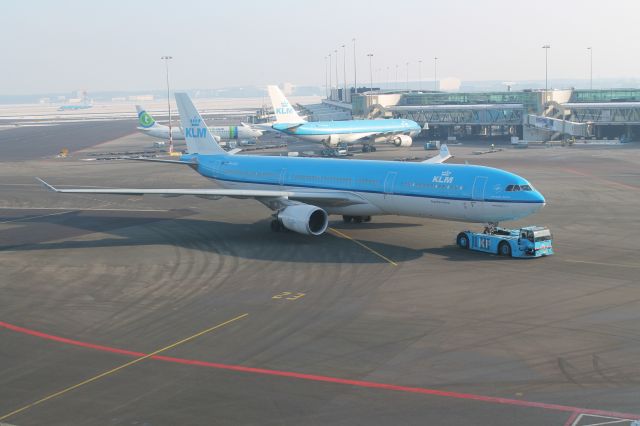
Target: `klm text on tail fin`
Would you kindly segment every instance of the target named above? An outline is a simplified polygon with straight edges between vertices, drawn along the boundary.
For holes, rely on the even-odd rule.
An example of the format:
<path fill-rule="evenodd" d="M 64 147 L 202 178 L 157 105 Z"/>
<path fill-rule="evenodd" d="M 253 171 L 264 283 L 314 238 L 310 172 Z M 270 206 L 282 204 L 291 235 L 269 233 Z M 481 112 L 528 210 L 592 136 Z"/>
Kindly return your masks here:
<path fill-rule="evenodd" d="M 226 154 L 209 130 L 190 98 L 186 93 L 174 93 L 180 116 L 181 126 L 183 130 L 188 150 L 190 154 L 210 155 L 222 154 Z"/>
<path fill-rule="evenodd" d="M 272 85 L 267 87 L 276 118 L 276 122 L 281 123 L 289 123 L 293 124 L 306 122 L 297 113 L 286 98 L 278 86 Z"/>

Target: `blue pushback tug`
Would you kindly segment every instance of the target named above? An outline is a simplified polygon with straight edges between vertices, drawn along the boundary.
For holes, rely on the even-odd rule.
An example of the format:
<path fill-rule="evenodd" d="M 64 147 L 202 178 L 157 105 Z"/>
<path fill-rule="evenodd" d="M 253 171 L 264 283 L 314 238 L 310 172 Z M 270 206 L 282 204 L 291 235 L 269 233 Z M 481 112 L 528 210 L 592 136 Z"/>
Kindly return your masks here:
<path fill-rule="evenodd" d="M 475 232 L 467 230 L 458 234 L 456 241 L 457 245 L 462 248 L 496 254 L 509 257 L 526 258 L 547 256 L 553 254 L 552 241 L 552 235 L 548 228 L 536 226 L 529 226 L 518 229 L 492 228 L 487 228 L 482 232 Z"/>

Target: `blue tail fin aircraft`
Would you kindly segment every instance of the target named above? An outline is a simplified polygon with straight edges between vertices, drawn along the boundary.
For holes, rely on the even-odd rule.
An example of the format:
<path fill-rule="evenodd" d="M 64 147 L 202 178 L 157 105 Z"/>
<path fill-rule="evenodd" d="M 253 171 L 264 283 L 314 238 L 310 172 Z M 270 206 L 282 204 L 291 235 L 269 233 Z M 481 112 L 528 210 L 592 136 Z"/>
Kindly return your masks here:
<path fill-rule="evenodd" d="M 278 86 L 270 85 L 268 89 L 277 121 L 270 126 L 275 130 L 304 140 L 321 143 L 334 148 L 340 143 L 350 144 L 363 142 L 366 147 L 370 146 L 371 142 L 388 142 L 400 147 L 407 147 L 412 145 L 412 138 L 418 135 L 422 129 L 417 123 L 411 120 L 401 119 L 357 120 L 307 122 L 298 115 Z"/>
<path fill-rule="evenodd" d="M 342 215 L 344 221 L 367 222 L 373 215 L 398 215 L 468 222 L 496 224 L 501 221 L 514 220 L 533 214 L 545 205 L 545 199 L 525 178 L 503 170 L 481 166 L 443 163 L 450 157 L 447 147 L 443 145 L 439 155 L 422 163 L 244 155 L 235 155 L 222 149 L 209 130 L 187 94 L 176 93 L 176 99 L 189 153 L 178 160 L 150 160 L 187 166 L 219 184 L 220 188 L 188 189 L 157 189 L 139 188 L 91 189 L 85 188 L 59 189 L 42 181 L 49 189 L 61 193 L 80 193 L 138 195 L 152 194 L 168 196 L 193 195 L 214 199 L 222 197 L 253 198 L 273 211 L 272 229 L 277 231 L 283 228 L 306 235 L 321 235 L 327 230 L 330 215 Z"/>

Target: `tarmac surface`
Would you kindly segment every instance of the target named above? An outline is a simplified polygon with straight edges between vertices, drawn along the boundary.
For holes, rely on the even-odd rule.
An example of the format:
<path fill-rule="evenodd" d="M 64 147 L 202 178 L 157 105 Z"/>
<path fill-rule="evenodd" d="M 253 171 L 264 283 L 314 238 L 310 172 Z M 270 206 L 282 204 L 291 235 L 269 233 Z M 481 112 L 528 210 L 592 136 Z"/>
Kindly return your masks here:
<path fill-rule="evenodd" d="M 0 131 L 0 162 L 22 161 L 32 159 L 55 156 L 64 148 L 70 151 L 76 151 L 131 134 L 135 131 L 136 120 L 117 120 L 112 121 L 101 121 L 65 123 L 55 125 L 20 127 Z"/>
<path fill-rule="evenodd" d="M 316 238 L 269 231 L 270 211 L 253 200 L 67 195 L 49 193 L 32 179 L 38 175 L 55 185 L 127 187 L 202 187 L 214 185 L 188 168 L 126 161 L 86 161 L 89 152 L 127 150 L 152 145 L 145 136 L 132 135 L 58 159 L 41 159 L 37 149 L 28 161 L 0 162 L 0 423 L 20 425 L 335 424 L 524 425 L 590 425 L 619 420 L 615 425 L 627 425 L 640 416 L 640 234 L 640 146 L 506 149 L 492 154 L 472 155 L 478 144 L 450 145 L 456 161 L 504 168 L 526 177 L 546 196 L 548 204 L 538 215 L 505 226 L 546 225 L 553 231 L 556 255 L 547 258 L 519 260 L 460 250 L 454 244 L 455 235 L 469 224 L 413 218 L 375 217 L 372 223 L 346 225 L 333 216 L 329 233 Z M 428 155 L 422 148 L 400 149 L 385 146 L 366 157 L 385 159 Z M 68 135 L 67 146 L 81 146 L 76 132 Z"/>

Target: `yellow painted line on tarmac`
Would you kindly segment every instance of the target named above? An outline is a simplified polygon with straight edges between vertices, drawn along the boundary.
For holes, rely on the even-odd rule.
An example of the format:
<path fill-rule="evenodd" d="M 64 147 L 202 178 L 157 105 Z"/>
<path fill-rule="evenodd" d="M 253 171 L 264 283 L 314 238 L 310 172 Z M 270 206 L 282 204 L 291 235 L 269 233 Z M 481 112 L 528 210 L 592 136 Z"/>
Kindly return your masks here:
<path fill-rule="evenodd" d="M 81 382 L 44 397 L 40 399 L 22 407 L 0 417 L 1 421 L 27 410 L 37 405 L 67 393 L 87 384 L 91 383 L 133 365 L 190 341 L 215 330 L 248 316 L 248 312 L 204 330 L 200 332 L 176 342 L 155 351 L 97 375 Z"/>
<path fill-rule="evenodd" d="M 638 264 L 626 264 L 610 263 L 602 262 L 586 261 L 578 260 L 564 259 L 565 262 L 576 263 L 591 264 L 596 265 L 607 266 L 616 267 L 631 268 L 635 268 L 640 269 L 640 265 Z"/>
<path fill-rule="evenodd" d="M 373 249 L 369 247 L 363 243 L 333 228 L 329 228 L 330 231 L 338 236 L 349 240 L 353 242 L 362 247 L 371 253 L 384 260 L 390 264 L 394 266 L 398 266 L 398 264 L 392 260 Z"/>

